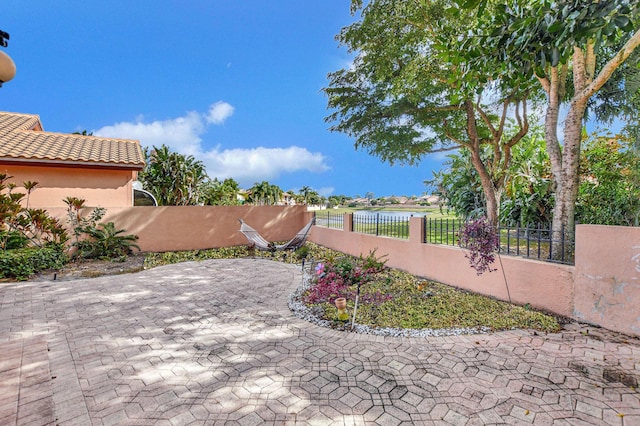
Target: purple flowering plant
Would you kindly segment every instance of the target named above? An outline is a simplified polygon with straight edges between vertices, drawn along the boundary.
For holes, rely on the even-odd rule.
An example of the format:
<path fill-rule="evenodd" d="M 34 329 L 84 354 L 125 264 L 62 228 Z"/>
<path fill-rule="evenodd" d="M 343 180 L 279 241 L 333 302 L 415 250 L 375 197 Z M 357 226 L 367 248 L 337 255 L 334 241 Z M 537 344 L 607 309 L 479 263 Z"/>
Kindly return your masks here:
<path fill-rule="evenodd" d="M 499 237 L 496 228 L 488 222 L 484 216 L 467 222 L 462 226 L 459 236 L 459 245 L 467 250 L 465 257 L 469 259 L 470 266 L 476 270 L 477 275 L 481 275 L 482 273 L 496 271 L 497 269 L 491 268 L 491 264 L 495 261 L 495 255 L 496 251 L 499 247 Z"/>
<path fill-rule="evenodd" d="M 375 251 L 366 257 L 357 259 L 344 258 L 333 262 L 318 263 L 315 268 L 314 282 L 304 298 L 307 303 L 334 303 L 335 299 L 342 297 L 353 299 L 359 287 L 375 279 L 376 275 L 384 270 L 385 262 L 375 258 Z M 371 294 L 362 295 L 362 301 L 378 304 L 391 299 L 391 295 Z"/>

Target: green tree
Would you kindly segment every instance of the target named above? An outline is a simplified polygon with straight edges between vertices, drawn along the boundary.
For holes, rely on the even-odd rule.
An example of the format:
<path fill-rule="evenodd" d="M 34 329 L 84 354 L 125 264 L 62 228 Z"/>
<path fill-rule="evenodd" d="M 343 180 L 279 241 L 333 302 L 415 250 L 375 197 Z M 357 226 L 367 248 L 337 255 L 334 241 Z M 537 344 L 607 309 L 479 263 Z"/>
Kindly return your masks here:
<path fill-rule="evenodd" d="M 637 1 L 621 0 L 600 1 L 596 0 L 512 0 L 489 11 L 489 0 L 458 0 L 466 6 L 479 6 L 479 24 L 466 33 L 466 40 L 458 53 L 475 67 L 485 67 L 487 62 L 497 58 L 504 64 L 492 77 L 501 78 L 518 75 L 522 79 L 537 81 L 539 88 L 546 94 L 545 139 L 555 186 L 555 200 L 553 212 L 553 232 L 559 234 L 563 228 L 573 229 L 579 184 L 579 167 L 583 124 L 589 103 L 600 89 L 613 78 L 614 74 L 633 53 L 640 43 L 640 34 L 638 18 L 640 5 Z M 562 144 L 558 135 L 560 107 L 564 104 L 569 106 L 564 122 Z M 467 80 L 468 85 L 473 86 L 472 80 Z"/>
<path fill-rule="evenodd" d="M 553 192 L 553 180 L 551 174 L 551 167 L 548 156 L 545 150 L 544 139 L 541 128 L 531 133 L 514 150 L 512 164 L 508 172 L 505 187 L 505 195 L 501 205 L 500 218 L 502 223 L 528 225 L 539 223 L 547 225 L 551 224 L 554 197 Z"/>
<path fill-rule="evenodd" d="M 580 166 L 580 185 L 576 213 L 577 220 L 581 223 L 613 225 L 639 226 L 640 210 L 640 157 L 637 152 L 631 149 L 632 139 L 627 136 L 607 136 L 593 135 L 586 139 Z"/>
<path fill-rule="evenodd" d="M 202 200 L 205 205 L 239 205 L 238 195 L 240 191 L 239 183 L 231 178 L 224 179 L 221 183 L 216 177 L 213 181 L 209 180 L 203 185 L 202 193 L 203 191 Z"/>
<path fill-rule="evenodd" d="M 356 55 L 352 67 L 329 74 L 329 87 L 323 89 L 329 98 L 327 106 L 335 110 L 326 120 L 334 123 L 330 130 L 343 132 L 355 138 L 355 149 L 363 148 L 387 162 L 414 165 L 430 153 L 461 148 L 469 151 L 468 159 L 478 173 L 484 194 L 487 215 L 493 224 L 497 221 L 499 200 L 511 156 L 511 149 L 526 133 L 529 126 L 527 114 L 528 86 L 519 79 L 514 83 L 506 79 L 492 82 L 490 77 L 503 65 L 496 61 L 471 69 L 458 52 L 460 48 L 460 34 L 465 33 L 474 25 L 472 13 L 452 8 L 452 2 L 445 0 L 406 1 L 384 0 L 370 0 L 364 8 L 362 1 L 352 0 L 352 13 L 361 9 L 361 19 L 340 32 L 337 39 Z M 518 131 L 506 137 L 507 118 L 515 117 Z M 473 80 L 477 85 L 469 89 L 461 83 L 463 79 Z M 490 156 L 483 159 L 484 146 L 490 146 Z"/>
<path fill-rule="evenodd" d="M 307 186 L 303 186 L 300 190 L 299 192 L 305 204 L 310 205 L 308 204 L 312 204 L 309 202 L 313 191 L 311 187 Z"/>
<path fill-rule="evenodd" d="M 262 181 L 261 183 L 255 183 L 248 191 L 249 196 L 247 201 L 252 204 L 259 205 L 275 205 L 282 200 L 283 190 L 279 186 L 273 185 L 266 181 Z"/>
<path fill-rule="evenodd" d="M 484 207 L 486 203 L 481 183 L 478 177 L 477 173 L 470 160 L 470 152 L 467 150 L 462 150 L 455 153 L 447 154 L 447 158 L 443 164 L 443 168 L 437 172 L 433 172 L 433 179 L 425 181 L 425 185 L 434 190 L 430 191 L 439 196 L 444 206 L 454 211 L 456 214 L 465 218 L 470 218 L 484 216 L 485 211 Z"/>
<path fill-rule="evenodd" d="M 169 151 L 169 147 L 163 145 L 159 148 L 154 146 L 152 150 L 145 149 L 146 166 L 139 176 L 139 180 L 143 183 L 144 187 L 154 195 L 160 205 L 197 205 L 202 202 L 201 198 L 204 185 L 208 178 L 204 164 L 190 155 L 184 155 Z"/>
<path fill-rule="evenodd" d="M 552 183 L 549 160 L 544 149 L 543 132 L 541 128 L 535 127 L 522 141 L 513 148 L 511 165 L 505 173 L 505 185 L 500 207 L 500 222 L 514 224 L 550 223 L 553 202 Z M 442 170 L 434 173 L 434 178 L 424 183 L 435 188 L 433 192 L 440 196 L 447 207 L 452 209 L 459 215 L 467 219 L 484 215 L 484 195 L 477 172 L 468 161 L 469 152 L 464 150 L 453 154 L 449 154 Z M 490 157 L 489 147 L 485 147 L 483 156 Z"/>

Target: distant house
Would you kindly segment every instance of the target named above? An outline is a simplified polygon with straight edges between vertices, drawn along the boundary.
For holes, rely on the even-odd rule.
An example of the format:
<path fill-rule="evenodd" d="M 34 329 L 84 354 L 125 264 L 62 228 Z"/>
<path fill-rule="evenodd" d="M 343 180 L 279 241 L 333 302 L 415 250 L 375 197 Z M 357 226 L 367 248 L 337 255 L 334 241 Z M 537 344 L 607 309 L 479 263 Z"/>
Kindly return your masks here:
<path fill-rule="evenodd" d="M 138 173 L 144 166 L 144 157 L 138 141 L 45 132 L 38 115 L 4 112 L 0 112 L 0 172 L 14 177 L 9 181 L 16 184 L 21 193 L 25 191 L 20 189 L 24 181 L 35 181 L 40 182 L 30 195 L 29 206 L 35 208 L 66 207 L 63 201 L 66 197 L 75 197 L 85 199 L 85 205 L 97 207 L 125 207 L 134 205 L 133 185 Z"/>

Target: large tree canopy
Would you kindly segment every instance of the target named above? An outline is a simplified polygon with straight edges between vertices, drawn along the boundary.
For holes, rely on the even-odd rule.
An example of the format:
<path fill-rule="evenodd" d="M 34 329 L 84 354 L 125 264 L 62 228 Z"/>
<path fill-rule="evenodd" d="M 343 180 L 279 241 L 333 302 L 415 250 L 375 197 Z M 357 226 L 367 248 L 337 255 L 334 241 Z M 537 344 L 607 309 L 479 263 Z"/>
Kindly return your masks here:
<path fill-rule="evenodd" d="M 360 20 L 342 30 L 336 39 L 355 54 L 352 66 L 329 74 L 329 86 L 324 90 L 328 97 L 328 107 L 333 110 L 326 120 L 332 123 L 331 130 L 345 133 L 354 138 L 356 149 L 363 149 L 389 163 L 416 164 L 430 153 L 461 148 L 469 150 L 469 160 L 478 173 L 485 195 L 487 215 L 494 224 L 497 220 L 499 199 L 504 183 L 504 176 L 511 158 L 511 149 L 528 131 L 527 109 L 528 87 L 519 80 L 511 84 L 490 80 L 500 63 L 487 63 L 471 70 L 457 53 L 460 48 L 459 35 L 467 30 L 475 15 L 454 8 L 448 0 L 412 0 L 399 2 L 394 0 L 370 0 L 365 7 L 361 1 L 353 0 L 351 12 L 361 12 Z M 516 132 L 506 133 L 509 116 L 515 117 Z M 484 146 L 490 146 L 491 156 L 483 158 L 481 153 Z M 471 88 L 463 83 L 462 79 L 471 79 L 479 84 Z"/>
<path fill-rule="evenodd" d="M 597 100 L 595 96 L 606 84 L 616 82 L 616 71 L 624 71 L 624 65 L 640 44 L 639 17 L 640 3 L 634 0 L 511 0 L 490 11 L 487 6 L 489 0 L 459 0 L 459 3 L 474 6 L 479 4 L 478 25 L 466 34 L 462 54 L 473 67 L 483 67 L 497 57 L 503 62 L 503 67 L 496 72 L 495 77 L 518 75 L 537 81 L 546 95 L 545 138 L 556 191 L 553 215 L 553 227 L 557 234 L 564 228 L 573 229 L 578 192 L 579 170 L 582 130 L 589 103 Z M 628 71 L 618 73 L 619 80 L 612 86 L 634 90 L 628 79 L 636 74 Z M 569 106 L 563 125 L 564 130 L 562 139 L 557 133 L 562 104 Z M 633 96 L 601 97 L 600 102 L 618 101 L 624 103 L 634 100 Z"/>

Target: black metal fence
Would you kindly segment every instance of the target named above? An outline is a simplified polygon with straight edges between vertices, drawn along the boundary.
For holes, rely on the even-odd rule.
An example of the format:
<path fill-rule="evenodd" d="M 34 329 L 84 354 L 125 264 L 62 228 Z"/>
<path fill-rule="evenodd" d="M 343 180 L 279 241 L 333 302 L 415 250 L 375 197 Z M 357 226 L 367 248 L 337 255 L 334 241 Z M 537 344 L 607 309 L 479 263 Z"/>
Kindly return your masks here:
<path fill-rule="evenodd" d="M 321 226 L 331 228 L 340 229 L 344 229 L 344 215 L 342 214 L 333 213 L 329 211 L 315 211 L 315 226 Z"/>
<path fill-rule="evenodd" d="M 550 224 L 536 224 L 538 225 L 518 226 L 509 226 L 501 225 L 498 229 L 500 237 L 500 253 L 565 264 L 573 264 L 575 259 L 575 235 L 574 230 L 570 232 L 563 228 L 555 237 Z"/>
<path fill-rule="evenodd" d="M 522 225 L 499 225 L 498 230 L 500 241 L 499 254 L 511 255 L 564 264 L 573 264 L 575 249 L 575 234 L 564 229 L 554 237 L 550 224 Z M 459 233 L 465 221 L 459 219 L 433 219 L 425 217 L 423 242 L 432 244 L 459 245 Z"/>
<path fill-rule="evenodd" d="M 403 217 L 401 216 L 388 216 L 377 213 L 374 215 L 369 214 L 363 215 L 353 214 L 353 222 L 354 232 L 356 232 L 380 236 L 405 239 L 409 239 L 409 224 L 410 216 Z"/>
<path fill-rule="evenodd" d="M 564 230 L 554 237 L 550 225 L 544 224 L 522 226 L 499 225 L 498 229 L 500 241 L 499 253 L 504 254 L 564 264 L 573 264 L 575 249 L 575 233 Z M 409 239 L 409 224 L 410 216 L 391 216 L 378 213 L 362 215 L 355 213 L 353 217 L 354 232 L 403 239 Z M 459 219 L 436 219 L 424 217 L 424 233 L 422 237 L 422 243 L 441 244 L 455 246 L 459 246 L 459 235 L 465 220 Z M 344 230 L 343 214 L 334 214 L 328 212 L 316 212 L 316 225 Z"/>

